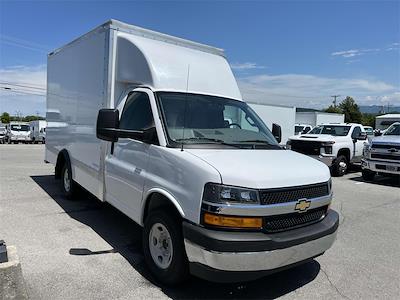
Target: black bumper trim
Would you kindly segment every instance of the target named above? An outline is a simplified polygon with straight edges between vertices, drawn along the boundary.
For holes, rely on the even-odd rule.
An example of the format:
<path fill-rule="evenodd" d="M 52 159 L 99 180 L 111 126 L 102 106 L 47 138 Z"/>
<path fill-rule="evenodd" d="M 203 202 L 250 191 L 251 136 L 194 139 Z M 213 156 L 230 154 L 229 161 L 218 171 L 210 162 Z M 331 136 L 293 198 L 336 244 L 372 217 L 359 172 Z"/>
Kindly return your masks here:
<path fill-rule="evenodd" d="M 324 219 L 319 222 L 303 227 L 282 232 L 268 234 L 261 232 L 246 232 L 214 230 L 202 227 L 186 222 L 183 223 L 183 234 L 185 239 L 206 249 L 207 250 L 221 252 L 250 252 L 269 251 L 291 247 L 300 244 L 326 236 L 335 232 L 339 225 L 339 216 L 337 212 L 333 210 L 329 210 Z"/>

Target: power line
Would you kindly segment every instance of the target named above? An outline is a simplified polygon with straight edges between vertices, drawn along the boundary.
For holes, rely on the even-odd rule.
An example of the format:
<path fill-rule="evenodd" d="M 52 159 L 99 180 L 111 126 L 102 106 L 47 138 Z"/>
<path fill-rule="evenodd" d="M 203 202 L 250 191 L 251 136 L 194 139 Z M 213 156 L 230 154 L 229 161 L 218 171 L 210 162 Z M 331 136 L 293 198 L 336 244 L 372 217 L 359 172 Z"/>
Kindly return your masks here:
<path fill-rule="evenodd" d="M 47 95 L 45 94 L 41 94 L 30 92 L 25 90 L 21 90 L 4 87 L 0 87 L 0 91 L 6 92 L 10 92 L 18 94 L 31 95 L 41 96 L 45 97 Z"/>
<path fill-rule="evenodd" d="M 35 86 L 24 84 L 18 84 L 7 82 L 0 82 L 0 84 L 10 85 L 12 86 L 23 87 L 33 89 L 42 90 L 46 91 L 46 88 L 42 87 Z"/>

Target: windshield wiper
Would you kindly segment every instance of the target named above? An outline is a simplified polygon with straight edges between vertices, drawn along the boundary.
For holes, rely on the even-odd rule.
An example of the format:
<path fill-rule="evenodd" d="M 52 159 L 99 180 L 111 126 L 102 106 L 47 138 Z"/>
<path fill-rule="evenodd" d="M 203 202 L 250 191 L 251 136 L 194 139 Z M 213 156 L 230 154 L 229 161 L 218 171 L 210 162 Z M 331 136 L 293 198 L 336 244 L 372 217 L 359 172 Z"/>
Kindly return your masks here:
<path fill-rule="evenodd" d="M 256 140 L 247 140 L 235 141 L 233 142 L 246 143 L 258 143 L 267 144 L 272 146 L 276 146 L 273 144 L 272 144 L 269 142 L 268 141 L 255 139 Z"/>
<path fill-rule="evenodd" d="M 178 139 L 174 140 L 177 142 L 184 141 L 199 141 L 203 140 L 209 142 L 217 144 L 225 145 L 233 147 L 239 148 L 239 146 L 234 144 L 226 143 L 225 141 L 218 139 L 203 137 L 189 137 L 191 138 L 186 138 Z M 201 144 L 205 144 L 207 143 L 203 143 Z"/>

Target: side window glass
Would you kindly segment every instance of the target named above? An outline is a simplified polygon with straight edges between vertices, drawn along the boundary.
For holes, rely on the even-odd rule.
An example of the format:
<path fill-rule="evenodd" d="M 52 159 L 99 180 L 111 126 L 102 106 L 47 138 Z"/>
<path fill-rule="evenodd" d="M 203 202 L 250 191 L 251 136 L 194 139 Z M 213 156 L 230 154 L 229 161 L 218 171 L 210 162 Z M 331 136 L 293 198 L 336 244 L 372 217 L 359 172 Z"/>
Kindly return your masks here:
<path fill-rule="evenodd" d="M 361 131 L 361 128 L 359 127 L 355 127 L 353 130 L 352 134 L 352 138 L 356 138 L 360 135 Z"/>
<path fill-rule="evenodd" d="M 134 92 L 128 96 L 120 120 L 120 129 L 131 130 L 142 130 L 147 129 L 154 126 L 154 121 L 151 109 L 151 107 L 148 95 L 145 93 L 138 92 Z"/>

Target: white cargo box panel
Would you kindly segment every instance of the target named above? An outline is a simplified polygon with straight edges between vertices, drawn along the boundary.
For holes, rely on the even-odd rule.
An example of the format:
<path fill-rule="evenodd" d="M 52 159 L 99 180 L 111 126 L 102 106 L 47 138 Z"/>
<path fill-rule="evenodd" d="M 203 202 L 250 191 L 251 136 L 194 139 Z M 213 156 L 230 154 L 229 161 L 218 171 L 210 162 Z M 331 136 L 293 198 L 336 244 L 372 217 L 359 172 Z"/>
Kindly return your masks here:
<path fill-rule="evenodd" d="M 295 119 L 296 111 L 296 107 L 265 104 L 261 104 L 251 103 L 247 102 L 252 109 L 256 112 L 268 127 L 272 131 L 272 124 L 275 123 L 281 126 L 282 132 L 282 139 L 280 144 L 286 144 L 288 138 L 294 134 Z"/>
<path fill-rule="evenodd" d="M 330 113 L 315 111 L 311 111 L 313 112 L 296 112 L 296 124 L 305 124 L 310 125 L 314 127 L 318 125 L 329 123 L 344 123 L 344 114 Z"/>
<path fill-rule="evenodd" d="M 137 86 L 145 86 L 155 91 L 173 91 L 206 94 L 241 100 L 242 98 L 235 79 L 221 49 L 208 46 L 148 30 L 114 20 L 113 19 L 66 45 L 50 53 L 48 57 L 47 86 L 47 118 L 48 124 L 46 140 L 46 160 L 55 164 L 58 152 L 63 149 L 67 150 L 73 162 L 73 178 L 101 200 L 103 193 L 103 156 L 105 152 L 105 143 L 96 138 L 95 127 L 99 108 L 115 108 L 121 100 L 127 89 Z"/>

